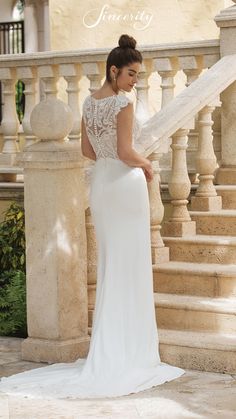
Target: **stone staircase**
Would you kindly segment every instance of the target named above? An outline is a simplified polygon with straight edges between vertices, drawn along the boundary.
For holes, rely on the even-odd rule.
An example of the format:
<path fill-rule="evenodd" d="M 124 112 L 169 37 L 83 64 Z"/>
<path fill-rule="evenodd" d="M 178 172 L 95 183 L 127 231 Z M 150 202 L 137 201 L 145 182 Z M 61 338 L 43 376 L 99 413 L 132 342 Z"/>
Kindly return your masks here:
<path fill-rule="evenodd" d="M 236 213 L 236 185 L 221 186 L 216 187 L 218 194 L 222 196 L 222 211 L 190 211 L 191 218 L 196 222 L 197 235 L 182 237 L 163 237 L 163 241 L 170 250 L 170 262 L 154 265 L 154 294 L 156 310 L 156 316 L 159 334 L 161 360 L 185 368 L 217 372 L 236 373 L 236 367 Z"/>

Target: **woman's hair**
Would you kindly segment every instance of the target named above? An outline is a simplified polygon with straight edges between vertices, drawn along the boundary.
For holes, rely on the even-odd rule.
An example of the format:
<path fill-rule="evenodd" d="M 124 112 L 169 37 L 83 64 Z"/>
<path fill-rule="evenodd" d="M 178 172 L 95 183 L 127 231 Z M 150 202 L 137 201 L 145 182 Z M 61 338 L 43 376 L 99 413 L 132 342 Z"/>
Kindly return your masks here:
<path fill-rule="evenodd" d="M 132 63 L 137 62 L 142 63 L 142 56 L 140 52 L 136 48 L 136 40 L 132 37 L 126 34 L 122 34 L 119 39 L 118 44 L 119 46 L 112 49 L 109 54 L 107 58 L 106 67 L 106 80 L 111 82 L 110 69 L 113 64 L 119 69 L 118 74 L 120 69 L 124 66 L 126 66 Z"/>

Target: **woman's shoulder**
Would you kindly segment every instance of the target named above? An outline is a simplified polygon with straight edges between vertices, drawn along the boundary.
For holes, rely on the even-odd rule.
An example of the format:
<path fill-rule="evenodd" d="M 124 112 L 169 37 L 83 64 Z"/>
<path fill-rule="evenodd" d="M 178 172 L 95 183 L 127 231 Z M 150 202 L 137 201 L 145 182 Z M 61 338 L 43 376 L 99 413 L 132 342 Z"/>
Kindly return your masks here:
<path fill-rule="evenodd" d="M 129 98 L 123 93 L 113 95 L 102 98 L 98 98 L 92 97 L 94 96 L 90 94 L 86 96 L 84 100 L 82 107 L 84 112 L 86 108 L 91 107 L 91 103 L 93 102 L 103 106 L 107 102 L 111 104 L 113 102 L 115 110 L 115 113 L 118 113 L 121 109 L 125 107 L 129 104 L 133 104 L 133 101 Z"/>
<path fill-rule="evenodd" d="M 89 102 L 91 97 L 90 93 L 89 95 L 86 96 L 83 101 L 83 106 Z"/>
<path fill-rule="evenodd" d="M 116 106 L 115 113 L 117 114 L 121 109 L 126 107 L 129 104 L 133 104 L 133 101 L 124 94 L 119 94 L 117 95 L 116 96 Z"/>
<path fill-rule="evenodd" d="M 120 104 L 125 106 L 130 103 L 133 104 L 133 102 L 129 97 L 128 98 L 125 94 L 121 93 L 117 95 L 116 96 L 119 104 L 120 102 Z"/>

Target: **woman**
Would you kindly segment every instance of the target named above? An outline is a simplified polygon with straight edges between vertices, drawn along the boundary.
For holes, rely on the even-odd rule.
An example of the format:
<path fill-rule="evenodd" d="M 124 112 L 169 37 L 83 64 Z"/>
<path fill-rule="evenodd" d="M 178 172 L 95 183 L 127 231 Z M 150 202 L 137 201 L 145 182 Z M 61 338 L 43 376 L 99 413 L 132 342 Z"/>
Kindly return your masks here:
<path fill-rule="evenodd" d="M 136 48 L 136 41 L 127 35 L 122 35 L 119 40 L 119 46 L 113 49 L 108 56 L 106 67 L 106 79 L 102 87 L 93 94 L 86 97 L 83 106 L 82 131 L 82 152 L 84 156 L 95 161 L 92 177 L 89 198 L 91 213 L 96 235 L 98 256 L 97 263 L 97 283 L 95 307 L 89 352 L 86 359 L 80 359 L 70 364 L 60 363 L 18 374 L 2 380 L 0 391 L 11 393 L 20 393 L 25 395 L 64 398 L 110 397 L 131 394 L 174 379 L 184 374 L 185 370 L 161 362 L 158 350 L 158 338 L 154 303 L 150 232 L 150 214 L 147 184 L 154 177 L 150 161 L 139 154 L 133 147 L 135 140 L 135 121 L 133 121 L 133 106 L 129 99 L 120 91 L 130 92 L 136 83 L 143 57 Z"/>

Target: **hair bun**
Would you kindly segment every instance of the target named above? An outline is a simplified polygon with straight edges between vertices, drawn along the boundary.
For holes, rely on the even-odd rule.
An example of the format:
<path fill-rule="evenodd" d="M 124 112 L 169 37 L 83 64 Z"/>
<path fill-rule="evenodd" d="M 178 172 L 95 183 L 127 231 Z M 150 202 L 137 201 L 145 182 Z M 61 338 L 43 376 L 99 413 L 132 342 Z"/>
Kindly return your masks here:
<path fill-rule="evenodd" d="M 130 48 L 135 49 L 137 41 L 136 43 L 136 40 L 134 38 L 126 34 L 122 34 L 119 39 L 118 43 L 119 47 L 124 48 Z"/>

